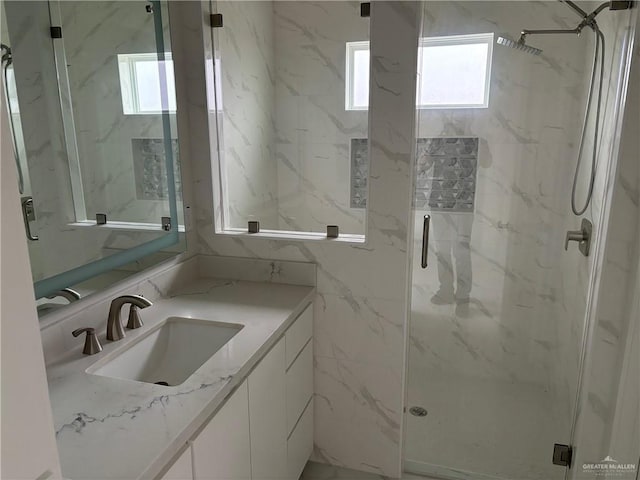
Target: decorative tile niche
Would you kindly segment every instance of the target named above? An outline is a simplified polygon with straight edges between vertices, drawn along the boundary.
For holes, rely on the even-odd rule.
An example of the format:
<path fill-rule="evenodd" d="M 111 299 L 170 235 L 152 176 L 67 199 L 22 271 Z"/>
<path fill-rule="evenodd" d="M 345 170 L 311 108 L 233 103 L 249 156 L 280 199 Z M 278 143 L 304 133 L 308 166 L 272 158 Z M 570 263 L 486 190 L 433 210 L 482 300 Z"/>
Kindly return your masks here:
<path fill-rule="evenodd" d="M 134 168 L 134 177 L 136 185 L 136 199 L 141 200 L 168 200 L 168 192 L 166 180 L 166 159 L 164 141 L 159 138 L 134 138 L 131 140 Z M 174 175 L 176 186 L 176 193 L 178 198 L 182 197 L 182 187 L 180 173 L 178 142 L 176 138 L 171 140 L 174 162 Z"/>
<path fill-rule="evenodd" d="M 462 213 L 474 211 L 479 138 L 475 137 L 435 137 L 435 138 L 417 138 L 416 181 L 413 207 L 432 211 Z M 367 182 L 369 168 L 368 159 L 368 139 L 354 138 L 351 142 L 351 197 L 350 202 L 352 208 L 366 208 Z"/>

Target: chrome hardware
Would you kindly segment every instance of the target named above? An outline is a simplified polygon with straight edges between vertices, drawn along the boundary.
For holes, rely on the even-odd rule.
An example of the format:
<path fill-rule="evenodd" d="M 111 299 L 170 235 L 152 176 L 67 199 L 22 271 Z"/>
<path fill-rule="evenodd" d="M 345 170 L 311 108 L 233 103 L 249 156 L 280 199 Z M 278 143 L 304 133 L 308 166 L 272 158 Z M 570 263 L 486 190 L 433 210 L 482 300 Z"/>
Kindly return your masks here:
<path fill-rule="evenodd" d="M 339 236 L 339 226 L 335 225 L 328 225 L 327 228 L 327 232 L 326 234 L 327 238 L 338 238 Z"/>
<path fill-rule="evenodd" d="M 102 351 L 102 347 L 98 340 L 97 336 L 95 334 L 95 328 L 80 328 L 73 331 L 72 334 L 75 338 L 76 337 L 83 333 L 86 333 L 85 342 L 83 350 L 83 354 L 88 355 L 93 355 L 98 353 Z"/>
<path fill-rule="evenodd" d="M 162 218 L 161 216 L 161 225 L 163 230 L 166 231 L 170 231 L 171 229 L 171 217 L 167 217 L 163 216 Z"/>
<path fill-rule="evenodd" d="M 81 299 L 81 295 L 76 291 L 70 288 L 65 288 L 55 292 L 45 298 L 52 299 L 58 297 L 62 297 L 71 303 Z"/>
<path fill-rule="evenodd" d="M 554 444 L 552 463 L 555 465 L 566 466 L 570 467 L 572 458 L 572 447 L 568 445 L 560 444 Z"/>
<path fill-rule="evenodd" d="M 211 28 L 218 28 L 223 27 L 223 15 L 219 13 L 214 13 L 216 14 L 210 14 L 210 24 Z"/>
<path fill-rule="evenodd" d="M 410 413 L 415 416 L 419 417 L 423 417 L 427 416 L 428 413 L 426 409 L 422 407 L 418 406 L 414 406 L 409 409 L 409 413 Z"/>
<path fill-rule="evenodd" d="M 260 227 L 259 222 L 257 221 L 248 221 L 248 233 L 259 233 Z"/>
<path fill-rule="evenodd" d="M 99 225 L 103 225 L 107 223 L 107 215 L 102 213 L 97 213 L 96 216 L 96 224 Z"/>
<path fill-rule="evenodd" d="M 568 231 L 566 235 L 565 242 L 565 250 L 568 250 L 569 242 L 574 241 L 578 242 L 578 247 L 580 252 L 585 256 L 589 256 L 592 233 L 593 228 L 592 224 L 588 219 L 584 218 L 581 224 L 581 230 L 577 231 Z"/>
<path fill-rule="evenodd" d="M 128 329 L 135 329 L 140 328 L 143 324 L 139 314 L 138 307 L 135 305 L 131 305 L 129 313 L 128 320 L 126 327 Z"/>
<path fill-rule="evenodd" d="M 428 252 L 429 237 L 430 223 L 431 218 L 429 214 L 424 216 L 423 225 L 422 246 L 421 265 L 422 269 L 427 268 L 428 264 L 427 258 Z"/>
<path fill-rule="evenodd" d="M 30 222 L 35 221 L 36 219 L 33 199 L 30 195 L 22 198 L 21 203 L 22 211 L 26 234 L 27 238 L 31 241 L 35 241 L 40 240 L 38 236 L 33 234 L 31 230 Z"/>
<path fill-rule="evenodd" d="M 123 328 L 120 314 L 121 312 L 121 308 L 126 304 L 131 304 L 142 309 L 152 305 L 152 302 L 139 295 L 125 295 L 116 298 L 111 303 L 109 311 L 107 326 L 107 339 L 111 341 L 117 341 L 125 337 L 125 333 Z M 142 323 L 140 320 L 140 326 Z"/>

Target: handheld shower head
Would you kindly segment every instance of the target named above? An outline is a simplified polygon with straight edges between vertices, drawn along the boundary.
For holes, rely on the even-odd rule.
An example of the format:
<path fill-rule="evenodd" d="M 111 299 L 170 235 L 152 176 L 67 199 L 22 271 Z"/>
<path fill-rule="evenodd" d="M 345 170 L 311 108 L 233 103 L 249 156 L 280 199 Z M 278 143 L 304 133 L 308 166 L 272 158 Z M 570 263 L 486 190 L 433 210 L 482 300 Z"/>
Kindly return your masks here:
<path fill-rule="evenodd" d="M 524 37 L 522 37 L 517 41 L 500 35 L 497 39 L 497 43 L 501 45 L 516 49 L 536 56 L 541 54 L 542 50 L 532 46 L 526 45 Z"/>

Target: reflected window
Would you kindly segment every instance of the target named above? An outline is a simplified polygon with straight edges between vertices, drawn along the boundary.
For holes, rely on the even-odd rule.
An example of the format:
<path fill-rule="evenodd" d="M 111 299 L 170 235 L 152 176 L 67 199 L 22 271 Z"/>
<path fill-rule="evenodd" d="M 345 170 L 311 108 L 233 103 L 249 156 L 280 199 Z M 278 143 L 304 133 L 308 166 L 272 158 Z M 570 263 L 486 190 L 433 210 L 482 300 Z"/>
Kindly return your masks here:
<path fill-rule="evenodd" d="M 491 65 L 494 33 L 482 34 L 421 38 L 419 49 L 419 78 L 417 88 L 417 106 L 422 109 L 441 108 L 488 108 Z M 345 105 L 347 110 L 364 110 L 368 108 L 369 85 L 369 42 L 349 42 L 347 46 L 346 64 L 347 74 Z"/>
<path fill-rule="evenodd" d="M 123 113 L 127 115 L 140 114 L 156 114 L 168 111 L 176 112 L 176 100 L 173 61 L 169 52 L 165 56 L 166 60 L 159 62 L 157 53 L 137 53 L 135 54 L 118 54 L 118 61 L 123 109 Z M 166 81 L 161 81 L 161 76 L 166 77 Z"/>

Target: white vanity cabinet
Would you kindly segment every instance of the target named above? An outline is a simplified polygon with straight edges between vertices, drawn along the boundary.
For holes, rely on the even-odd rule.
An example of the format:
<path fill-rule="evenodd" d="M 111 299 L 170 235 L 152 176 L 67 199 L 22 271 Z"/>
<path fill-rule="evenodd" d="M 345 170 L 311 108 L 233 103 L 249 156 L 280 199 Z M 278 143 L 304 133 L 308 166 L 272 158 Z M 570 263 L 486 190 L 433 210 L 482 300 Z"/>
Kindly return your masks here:
<path fill-rule="evenodd" d="M 250 448 L 247 381 L 245 380 L 214 416 L 193 441 L 193 479 L 198 480 L 244 480 L 251 479 Z"/>
<path fill-rule="evenodd" d="M 287 448 L 286 441 L 287 435 L 286 426 L 287 412 L 285 402 L 286 397 L 285 386 L 285 342 L 282 338 L 261 361 L 251 373 L 248 379 L 249 393 L 249 418 L 251 445 L 251 467 L 253 479 L 283 479 L 287 477 Z"/>
<path fill-rule="evenodd" d="M 313 444 L 313 346 L 312 338 L 313 320 L 313 306 L 309 305 L 285 334 L 286 357 L 285 382 L 287 419 L 287 478 L 297 480 L 312 452 Z"/>
<path fill-rule="evenodd" d="M 193 480 L 192 458 L 191 449 L 189 445 L 186 450 L 178 457 L 169 469 L 161 478 L 163 480 Z"/>
<path fill-rule="evenodd" d="M 312 333 L 313 308 L 310 304 L 288 329 L 283 336 L 257 364 L 246 379 L 225 402 L 193 440 L 190 448 L 183 453 L 161 479 L 168 480 L 297 480 L 311 454 L 313 443 L 313 366 Z"/>

